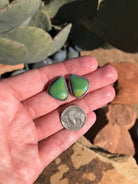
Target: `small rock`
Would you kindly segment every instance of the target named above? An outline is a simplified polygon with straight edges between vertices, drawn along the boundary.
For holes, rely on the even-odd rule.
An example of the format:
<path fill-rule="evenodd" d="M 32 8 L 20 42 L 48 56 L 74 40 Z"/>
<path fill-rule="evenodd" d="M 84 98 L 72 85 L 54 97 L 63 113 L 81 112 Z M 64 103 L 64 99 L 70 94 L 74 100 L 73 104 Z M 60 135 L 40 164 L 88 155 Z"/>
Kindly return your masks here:
<path fill-rule="evenodd" d="M 138 120 L 138 102 L 137 104 L 133 104 L 129 106 L 136 112 L 136 116 Z"/>
<path fill-rule="evenodd" d="M 33 69 L 42 67 L 53 63 L 52 59 L 48 58 L 45 59 L 47 60 L 41 61 L 36 63 L 30 64 L 30 68 Z"/>
<path fill-rule="evenodd" d="M 29 65 L 30 64 L 26 63 L 24 65 L 25 70 L 30 70 Z"/>
<path fill-rule="evenodd" d="M 79 52 L 78 52 L 71 47 L 68 48 L 67 59 L 76 58 L 74 57 L 79 57 Z"/>
<path fill-rule="evenodd" d="M 79 52 L 83 51 L 82 50 L 78 45 L 74 45 L 74 49 Z"/>
<path fill-rule="evenodd" d="M 48 58 L 47 57 L 45 61 L 46 65 L 49 65 L 54 63 L 52 59 Z"/>
<path fill-rule="evenodd" d="M 13 76 L 26 72 L 26 70 L 22 69 L 23 70 L 19 70 L 12 72 L 11 76 Z"/>
<path fill-rule="evenodd" d="M 109 63 L 114 67 L 115 67 L 118 73 L 118 79 L 116 87 L 117 93 L 117 94 L 115 98 L 112 102 L 112 103 L 116 103 L 128 105 L 134 104 L 138 103 L 138 68 L 134 63 L 128 62 L 123 62 L 121 63 Z"/>
<path fill-rule="evenodd" d="M 65 60 L 67 56 L 67 51 L 65 50 L 61 50 L 57 52 L 52 56 L 52 58 L 54 61 L 55 62 L 60 62 Z"/>
<path fill-rule="evenodd" d="M 93 142 L 94 142 L 94 145 L 101 147 L 107 150 L 112 153 L 116 153 L 116 150 L 118 143 L 120 135 L 120 127 L 116 124 L 109 124 L 105 126 L 96 136 Z"/>
<path fill-rule="evenodd" d="M 120 132 L 120 136 L 118 142 L 118 144 L 116 148 L 115 153 L 118 153 L 132 155 L 132 157 L 135 153 L 135 150 L 134 145 L 132 141 L 131 137 L 129 133 L 125 128 L 121 128 Z"/>
<path fill-rule="evenodd" d="M 105 111 L 106 118 L 108 122 L 96 135 L 93 141 L 96 146 L 99 146 L 107 150 L 112 153 L 116 153 L 134 155 L 135 153 L 134 144 L 132 140 L 128 131 L 135 123 L 136 117 L 136 113 L 129 107 L 125 105 L 118 104 L 110 105 L 112 104 L 108 105 L 108 110 L 107 112 Z M 100 124 L 103 122 L 97 122 Z M 95 125 L 97 123 L 96 121 Z"/>
<path fill-rule="evenodd" d="M 135 124 L 136 117 L 136 113 L 133 109 L 128 106 L 120 104 L 116 104 L 112 105 L 109 105 L 108 107 L 108 111 L 106 115 L 109 121 L 112 125 L 116 124 L 128 130 L 129 129 Z"/>

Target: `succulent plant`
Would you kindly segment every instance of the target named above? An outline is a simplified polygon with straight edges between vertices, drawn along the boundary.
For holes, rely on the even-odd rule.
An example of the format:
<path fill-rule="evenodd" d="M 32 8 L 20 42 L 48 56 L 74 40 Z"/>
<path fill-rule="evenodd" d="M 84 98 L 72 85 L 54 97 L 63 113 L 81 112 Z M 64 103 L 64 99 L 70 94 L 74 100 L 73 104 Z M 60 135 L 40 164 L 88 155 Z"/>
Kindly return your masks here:
<path fill-rule="evenodd" d="M 32 18 L 29 24 L 31 26 L 38 27 L 45 30 L 46 31 L 50 31 L 52 28 L 52 24 L 49 16 L 46 10 L 45 9 L 44 3 L 42 2 L 41 1 L 39 8 L 35 14 Z"/>
<path fill-rule="evenodd" d="M 28 27 L 21 27 L 21 26 L 6 33 L 3 33 L 0 38 L 0 62 L 6 64 L 18 64 L 23 62 L 24 63 L 34 63 L 40 61 L 44 59 L 55 52 L 60 49 L 65 42 L 66 40 L 71 27 L 69 23 L 53 40 L 52 38 L 48 33 L 43 30 L 39 28 L 27 26 Z"/>
<path fill-rule="evenodd" d="M 86 0 L 19 0 L 0 0 L 0 63 L 13 65 L 20 63 L 31 63 L 38 62 L 58 51 L 63 46 L 67 39 L 71 30 L 71 39 L 84 49 L 94 49 L 106 42 L 113 46 L 125 51 L 132 52 L 138 51 L 138 39 L 137 35 L 138 29 L 138 16 L 137 12 L 138 2 L 137 0 L 130 1 L 126 0 Z"/>
<path fill-rule="evenodd" d="M 138 12 L 137 14 L 138 0 L 129 1 L 131 0 L 115 0 L 117 1 L 111 0 L 45 0 L 46 5 L 46 9 L 49 14 L 52 18 L 62 22 L 62 23 L 67 22 L 71 22 L 73 25 L 71 33 L 72 38 L 77 42 L 79 46 L 85 45 L 87 49 L 92 49 L 95 44 L 98 46 L 98 41 L 100 45 L 103 41 L 107 42 L 113 46 L 125 51 L 130 52 L 138 52 L 138 39 L 137 35 L 138 31 Z M 79 32 L 79 34 L 75 33 Z M 94 45 L 93 44 L 94 41 Z"/>
<path fill-rule="evenodd" d="M 6 0 L 2 0 L 0 3 L 0 63 L 13 65 L 21 63 L 34 63 L 43 60 L 48 56 L 59 50 L 65 42 L 67 38 L 71 28 L 71 24 L 65 25 L 60 28 L 60 32 L 52 38 L 52 37 L 47 31 L 52 30 L 52 24 L 49 16 L 45 9 L 44 3 L 39 0 L 15 0 L 10 3 Z"/>
<path fill-rule="evenodd" d="M 94 17 L 97 11 L 98 1 L 96 0 L 54 0 L 46 1 L 48 0 L 45 1 L 46 5 L 45 8 L 51 18 L 60 21 L 61 23 L 70 22 L 72 23 L 71 37 L 72 41 L 76 43 L 80 48 L 90 50 L 100 46 L 103 42 L 104 42 L 102 38 L 101 38 L 93 32 L 89 30 L 83 25 L 82 24 L 91 17 Z"/>
<path fill-rule="evenodd" d="M 0 8 L 4 8 L 7 4 L 8 6 L 9 1 L 10 0 L 0 0 Z"/>
<path fill-rule="evenodd" d="M 31 18 L 33 15 L 37 10 L 40 4 L 40 1 L 38 0 L 15 0 L 17 1 L 13 1 L 5 6 L 5 3 L 4 4 L 4 8 L 3 6 L 0 10 L 0 33 L 6 32 L 14 28 L 19 26 L 24 23 L 27 19 Z"/>

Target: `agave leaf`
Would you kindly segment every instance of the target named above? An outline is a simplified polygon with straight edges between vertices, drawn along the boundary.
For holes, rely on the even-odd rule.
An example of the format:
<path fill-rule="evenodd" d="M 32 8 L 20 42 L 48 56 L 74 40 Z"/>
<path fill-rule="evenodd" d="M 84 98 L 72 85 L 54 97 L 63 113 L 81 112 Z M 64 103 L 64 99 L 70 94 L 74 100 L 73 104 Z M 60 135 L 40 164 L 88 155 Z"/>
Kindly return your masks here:
<path fill-rule="evenodd" d="M 52 27 L 55 31 L 59 31 L 58 32 L 62 30 L 62 26 L 60 25 L 53 25 L 52 23 Z"/>
<path fill-rule="evenodd" d="M 104 0 L 101 4 L 101 6 L 96 16 L 92 19 L 88 21 L 86 26 L 91 30 L 98 34 L 101 37 L 115 47 L 116 47 L 124 51 L 131 52 L 137 52 L 138 50 L 138 4 L 138 0 L 128 1 L 130 0 L 115 0 L 117 1 L 111 0 Z"/>
<path fill-rule="evenodd" d="M 97 9 L 98 11 L 100 7 L 102 2 L 104 1 L 102 0 L 98 0 L 98 4 Z"/>
<path fill-rule="evenodd" d="M 19 43 L 15 41 L 4 38 L 0 38 L 0 63 L 11 65 L 15 65 L 16 64 L 22 63 L 26 60 L 28 55 L 28 51 L 24 44 Z"/>
<path fill-rule="evenodd" d="M 41 11 L 37 11 L 37 12 L 33 18 L 32 19 L 29 25 L 32 26 L 38 27 L 44 30 L 49 31 L 51 30 L 52 24 L 51 26 L 51 21 L 46 11 L 40 10 Z"/>
<path fill-rule="evenodd" d="M 0 0 L 0 9 L 5 7 L 5 6 L 9 4 L 9 0 Z"/>
<path fill-rule="evenodd" d="M 56 52 L 63 46 L 67 39 L 71 29 L 72 25 L 73 24 L 70 24 L 68 25 L 63 29 L 54 37 L 52 45 L 52 48 L 49 54 L 50 55 L 54 54 Z"/>
<path fill-rule="evenodd" d="M 0 33 L 4 32 L 9 31 L 9 30 L 21 25 L 24 22 L 36 12 L 39 7 L 40 3 L 40 0 L 16 0 L 14 1 L 4 8 L 0 9 Z"/>
<path fill-rule="evenodd" d="M 25 20 L 26 21 L 22 23 L 21 26 L 28 26 L 32 18 L 33 17 L 29 17 L 29 18 Z"/>
<path fill-rule="evenodd" d="M 24 62 L 27 63 L 32 63 L 40 61 L 46 58 L 50 51 L 52 43 L 52 39 L 50 35 L 43 30 L 38 28 L 32 27 L 19 27 L 19 28 L 12 30 L 11 31 L 4 34 L 3 33 L 3 37 L 10 39 L 25 45 L 27 47 L 28 51 L 29 54 L 27 60 Z"/>

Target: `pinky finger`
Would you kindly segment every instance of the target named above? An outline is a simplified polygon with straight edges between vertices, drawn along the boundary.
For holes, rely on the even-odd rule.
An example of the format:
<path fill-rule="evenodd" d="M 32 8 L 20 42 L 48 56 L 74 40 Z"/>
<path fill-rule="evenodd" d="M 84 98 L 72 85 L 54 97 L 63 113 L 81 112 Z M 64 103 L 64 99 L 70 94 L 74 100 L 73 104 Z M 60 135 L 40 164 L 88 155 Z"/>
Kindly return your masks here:
<path fill-rule="evenodd" d="M 94 112 L 89 112 L 87 116 L 87 121 L 83 128 L 77 131 L 70 131 L 66 129 L 63 129 L 45 140 L 39 144 L 39 151 L 42 162 L 44 164 L 43 167 L 45 167 L 59 155 L 68 148 L 79 138 L 88 131 L 91 126 L 93 125 L 96 120 L 96 116 Z"/>

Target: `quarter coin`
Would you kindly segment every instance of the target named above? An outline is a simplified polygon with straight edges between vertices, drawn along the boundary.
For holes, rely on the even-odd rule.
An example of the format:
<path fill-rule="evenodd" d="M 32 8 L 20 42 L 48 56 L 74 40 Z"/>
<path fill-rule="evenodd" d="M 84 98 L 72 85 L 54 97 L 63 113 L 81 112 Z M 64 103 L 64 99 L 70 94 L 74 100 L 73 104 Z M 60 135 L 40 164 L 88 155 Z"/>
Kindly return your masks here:
<path fill-rule="evenodd" d="M 64 109 L 61 115 L 61 122 L 63 126 L 67 129 L 71 131 L 74 131 L 79 130 L 85 125 L 87 118 L 85 111 L 80 107 L 75 105 L 71 105 L 73 106 L 70 106 Z"/>

